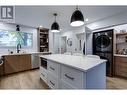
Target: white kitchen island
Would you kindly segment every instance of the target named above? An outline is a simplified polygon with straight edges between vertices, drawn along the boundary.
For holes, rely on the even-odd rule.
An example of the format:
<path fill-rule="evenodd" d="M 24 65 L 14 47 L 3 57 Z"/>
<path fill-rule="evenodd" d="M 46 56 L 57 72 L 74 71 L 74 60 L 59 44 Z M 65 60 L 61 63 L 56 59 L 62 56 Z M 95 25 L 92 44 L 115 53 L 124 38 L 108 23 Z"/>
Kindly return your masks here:
<path fill-rule="evenodd" d="M 92 58 L 84 56 L 67 55 L 63 54 L 52 54 L 50 55 L 41 55 L 40 58 L 40 65 L 41 63 L 40 70 L 40 77 L 50 88 L 55 89 L 106 89 L 106 60 L 99 59 L 95 58 Z"/>

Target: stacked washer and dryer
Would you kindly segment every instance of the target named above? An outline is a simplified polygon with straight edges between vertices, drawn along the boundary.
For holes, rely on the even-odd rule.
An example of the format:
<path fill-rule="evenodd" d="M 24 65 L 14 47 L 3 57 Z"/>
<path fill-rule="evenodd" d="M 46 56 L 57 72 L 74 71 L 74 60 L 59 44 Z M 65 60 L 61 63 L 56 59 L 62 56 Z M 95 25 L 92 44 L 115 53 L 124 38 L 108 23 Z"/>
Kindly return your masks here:
<path fill-rule="evenodd" d="M 99 58 L 106 59 L 107 60 L 106 67 L 106 75 L 109 76 L 113 76 L 114 69 L 113 66 L 114 68 L 113 63 L 113 29 L 110 30 L 100 31 L 93 33 L 93 54 L 99 55 L 101 57 Z"/>

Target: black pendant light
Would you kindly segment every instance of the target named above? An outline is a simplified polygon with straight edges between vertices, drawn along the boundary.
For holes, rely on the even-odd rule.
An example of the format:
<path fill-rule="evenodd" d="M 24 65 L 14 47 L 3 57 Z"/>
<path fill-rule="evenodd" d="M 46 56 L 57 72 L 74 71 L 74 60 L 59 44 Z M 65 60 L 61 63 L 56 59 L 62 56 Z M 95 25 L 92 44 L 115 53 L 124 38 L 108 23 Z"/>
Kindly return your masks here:
<path fill-rule="evenodd" d="M 51 26 L 51 32 L 61 32 L 59 31 L 60 27 L 59 29 L 59 25 L 56 21 L 56 18 L 57 14 L 56 13 L 52 14 L 55 16 L 55 20 L 53 24 Z"/>
<path fill-rule="evenodd" d="M 75 11 L 73 13 L 71 17 L 71 20 L 70 25 L 76 27 L 84 25 L 84 18 L 82 13 L 78 8 L 78 6 L 77 6 Z"/>

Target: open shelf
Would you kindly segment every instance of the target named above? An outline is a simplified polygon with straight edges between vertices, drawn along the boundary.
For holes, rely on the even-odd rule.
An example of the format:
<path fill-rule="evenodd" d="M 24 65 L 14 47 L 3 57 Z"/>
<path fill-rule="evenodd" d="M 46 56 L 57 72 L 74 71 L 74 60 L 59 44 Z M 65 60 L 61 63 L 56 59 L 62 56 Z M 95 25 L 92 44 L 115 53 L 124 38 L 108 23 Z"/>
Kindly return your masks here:
<path fill-rule="evenodd" d="M 48 52 L 49 50 L 49 29 L 43 28 L 39 29 L 41 28 L 38 29 L 39 35 L 39 52 Z"/>

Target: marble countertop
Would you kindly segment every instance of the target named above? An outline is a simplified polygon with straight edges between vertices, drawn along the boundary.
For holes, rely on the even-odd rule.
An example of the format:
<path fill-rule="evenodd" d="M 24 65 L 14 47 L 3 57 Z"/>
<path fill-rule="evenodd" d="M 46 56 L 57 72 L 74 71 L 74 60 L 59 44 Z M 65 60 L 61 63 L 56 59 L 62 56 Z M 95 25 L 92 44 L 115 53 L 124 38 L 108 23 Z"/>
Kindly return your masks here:
<path fill-rule="evenodd" d="M 29 53 L 19 53 L 7 54 L 0 54 L 0 56 L 9 56 L 16 55 L 20 55 L 33 54 L 47 54 L 52 52 L 31 52 Z"/>
<path fill-rule="evenodd" d="M 127 55 L 115 54 L 114 55 L 114 56 L 125 57 L 127 57 Z"/>
<path fill-rule="evenodd" d="M 45 59 L 49 60 L 62 64 L 72 67 L 78 69 L 82 71 L 86 71 L 93 68 L 94 67 L 98 65 L 106 62 L 106 60 L 96 58 L 92 58 L 84 56 L 78 56 L 72 55 L 58 54 L 53 54 L 49 55 L 40 55 L 39 57 L 45 58 Z"/>

